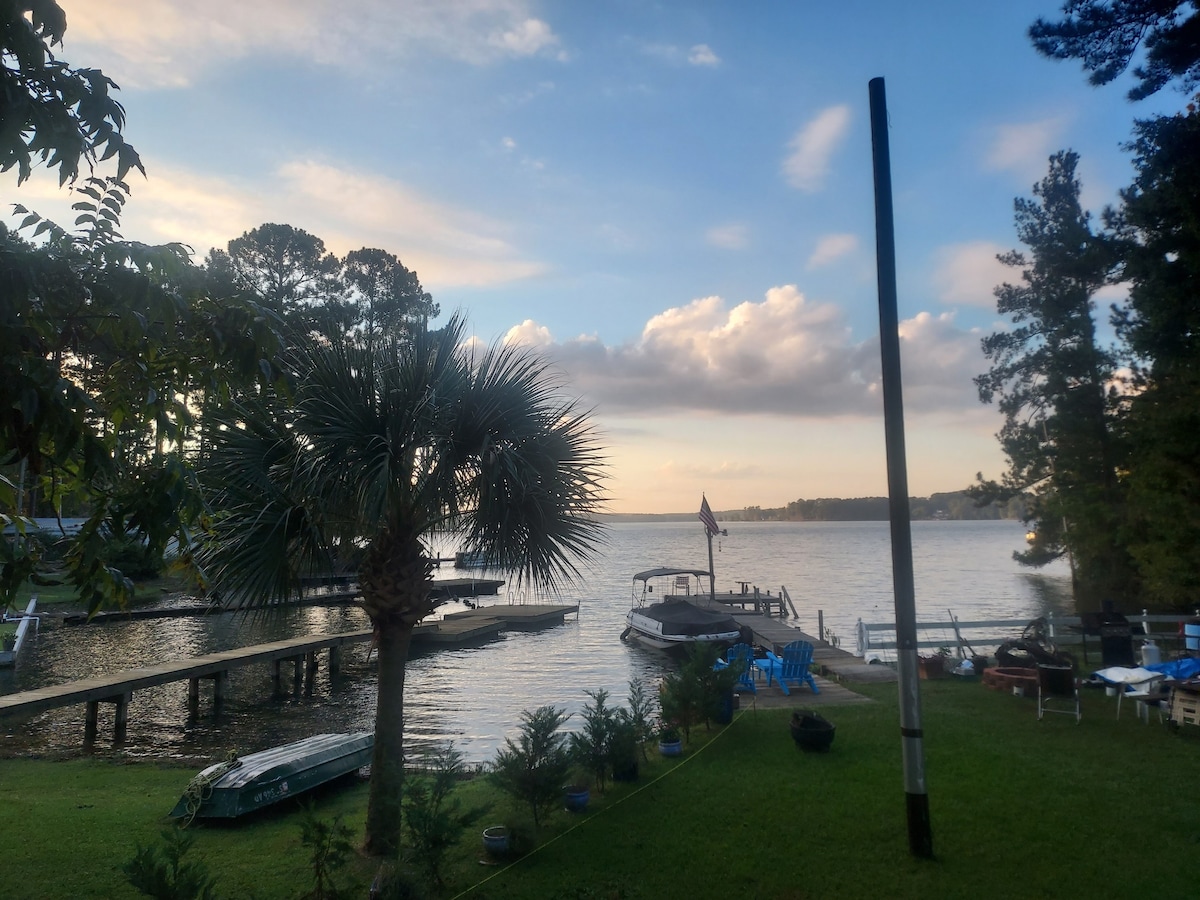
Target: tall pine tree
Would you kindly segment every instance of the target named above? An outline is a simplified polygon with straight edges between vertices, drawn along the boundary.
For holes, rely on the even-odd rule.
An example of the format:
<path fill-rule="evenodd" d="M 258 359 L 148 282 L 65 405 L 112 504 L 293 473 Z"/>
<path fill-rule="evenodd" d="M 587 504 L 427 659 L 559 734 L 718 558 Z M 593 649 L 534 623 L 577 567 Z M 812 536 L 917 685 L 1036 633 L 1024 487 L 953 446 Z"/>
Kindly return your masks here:
<path fill-rule="evenodd" d="M 1125 513 L 1123 489 L 1117 474 L 1123 455 L 1113 426 L 1116 398 L 1110 389 L 1116 367 L 1112 354 L 1098 343 L 1093 295 L 1107 281 L 1114 262 L 1109 243 L 1092 233 L 1089 215 L 1080 208 L 1076 153 L 1063 151 L 1051 157 L 1048 175 L 1033 189 L 1034 197 L 1015 200 L 1016 230 L 1029 255 L 1016 251 L 1001 255 L 1001 262 L 1021 271 L 1021 281 L 996 288 L 998 313 L 1012 320 L 1013 327 L 985 337 L 982 348 L 993 367 L 975 379 L 982 403 L 997 401 L 1005 422 L 998 436 L 1010 466 L 1000 482 L 980 480 L 973 492 L 978 499 L 1005 499 L 1024 493 L 1032 498 L 1026 515 L 1036 534 L 1027 552 L 1015 554 L 1024 564 L 1040 566 L 1067 553 L 1071 561 L 1078 609 L 1098 609 L 1107 600 L 1119 605 L 1136 594 L 1136 576 L 1121 539 Z"/>
<path fill-rule="evenodd" d="M 1200 166 L 1200 114 L 1193 104 L 1186 113 L 1138 122 L 1132 147 L 1138 174 L 1134 184 L 1122 193 L 1122 211 L 1111 215 L 1109 223 L 1122 246 L 1123 279 L 1130 284 L 1129 310 L 1119 322 L 1119 331 L 1135 356 L 1133 389 L 1129 403 L 1128 426 L 1132 451 L 1128 479 L 1135 526 L 1130 533 L 1130 548 L 1145 582 L 1146 601 L 1152 605 L 1193 608 L 1200 593 L 1200 572 L 1196 565 L 1196 551 L 1200 544 Z"/>

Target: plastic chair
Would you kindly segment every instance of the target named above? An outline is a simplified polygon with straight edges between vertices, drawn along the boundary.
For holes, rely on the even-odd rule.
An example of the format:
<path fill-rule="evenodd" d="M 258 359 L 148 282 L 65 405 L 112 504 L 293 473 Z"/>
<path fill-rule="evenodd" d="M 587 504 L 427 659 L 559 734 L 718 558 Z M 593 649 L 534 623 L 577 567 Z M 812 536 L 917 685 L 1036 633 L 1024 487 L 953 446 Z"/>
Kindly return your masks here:
<path fill-rule="evenodd" d="M 715 667 L 719 669 L 730 667 L 737 669 L 739 674 L 737 685 L 748 690 L 756 695 L 756 686 L 754 678 L 754 664 L 753 648 L 747 643 L 737 643 L 729 646 L 724 660 L 718 660 Z"/>
<path fill-rule="evenodd" d="M 1040 721 L 1047 712 L 1075 715 L 1077 725 L 1081 720 L 1080 696 L 1072 667 L 1037 664 L 1038 680 L 1038 717 Z M 1063 704 L 1068 708 L 1052 708 L 1051 704 Z"/>
<path fill-rule="evenodd" d="M 1149 724 L 1149 706 L 1153 704 L 1159 706 L 1160 716 L 1162 722 L 1162 711 L 1161 702 L 1164 698 L 1161 693 L 1160 686 L 1165 677 L 1162 673 L 1155 673 L 1154 677 L 1120 686 L 1118 694 L 1117 715 L 1119 719 L 1121 706 L 1123 699 L 1128 699 L 1136 703 L 1136 710 L 1139 717 Z"/>
<path fill-rule="evenodd" d="M 796 684 L 807 683 L 814 694 L 820 693 L 810 669 L 812 662 L 814 647 L 809 641 L 792 641 L 784 646 L 780 656 L 768 651 L 765 659 L 755 659 L 755 666 L 766 673 L 768 686 L 777 681 L 784 694 L 790 696 L 788 681 Z"/>

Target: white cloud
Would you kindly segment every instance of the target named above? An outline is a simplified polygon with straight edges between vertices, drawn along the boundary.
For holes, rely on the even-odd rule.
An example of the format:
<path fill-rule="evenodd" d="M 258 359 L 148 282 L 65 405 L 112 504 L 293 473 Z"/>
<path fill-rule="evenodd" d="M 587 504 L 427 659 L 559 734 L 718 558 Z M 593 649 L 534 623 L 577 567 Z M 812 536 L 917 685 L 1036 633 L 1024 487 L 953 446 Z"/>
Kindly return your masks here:
<path fill-rule="evenodd" d="M 637 340 L 609 347 L 592 335 L 558 342 L 541 326 L 529 320 L 511 331 L 509 336 L 536 345 L 565 371 L 573 386 L 604 415 L 668 415 L 679 413 L 763 414 L 791 418 L 854 417 L 881 413 L 878 338 L 855 343 L 841 311 L 836 305 L 810 302 L 793 284 L 770 289 L 761 302 L 744 302 L 729 309 L 720 297 L 710 296 L 660 313 L 649 320 Z M 901 325 L 906 404 L 914 413 L 948 411 L 958 413 L 978 405 L 971 378 L 984 369 L 978 334 L 957 329 L 951 313 L 938 316 L 923 313 Z"/>
<path fill-rule="evenodd" d="M 850 108 L 844 104 L 826 109 L 798 131 L 789 143 L 790 154 L 783 163 L 783 174 L 789 185 L 808 192 L 821 189 L 829 172 L 831 158 L 847 134 L 850 121 Z"/>
<path fill-rule="evenodd" d="M 85 57 L 124 87 L 185 87 L 205 71 L 251 56 L 281 56 L 357 70 L 378 66 L 379 61 L 438 55 L 481 66 L 504 59 L 539 56 L 563 60 L 568 58 L 550 24 L 530 15 L 528 0 L 477 0 L 449 3 L 439 0 L 359 0 L 349 3 L 326 0 L 205 0 L 205 15 L 198 15 L 193 0 L 160 0 L 152 4 L 131 4 L 117 0 L 95 0 L 67 5 L 72 59 Z"/>
<path fill-rule="evenodd" d="M 721 60 L 707 44 L 696 44 L 688 51 L 688 63 L 694 66 L 699 66 L 714 67 L 719 65 Z"/>
<path fill-rule="evenodd" d="M 472 211 L 443 203 L 391 178 L 300 158 L 249 184 L 155 164 L 149 178 L 132 180 L 133 195 L 122 216 L 122 232 L 149 243 L 185 242 L 202 255 L 264 222 L 285 222 L 322 238 L 330 250 L 340 255 L 363 246 L 383 248 L 399 255 L 406 266 L 416 271 L 427 289 L 461 286 L 490 286 L 534 277 L 546 270 L 542 264 L 522 258 L 508 238 L 508 225 Z M 21 188 L 22 203 L 61 223 L 73 223 L 72 193 L 58 189 L 55 174 L 42 169 Z"/>
<path fill-rule="evenodd" d="M 705 240 L 709 245 L 725 249 L 743 249 L 748 245 L 749 233 L 746 225 L 739 223 L 730 223 L 725 225 L 715 226 L 707 230 L 705 234 Z"/>
<path fill-rule="evenodd" d="M 543 20 L 530 18 L 503 32 L 495 33 L 489 37 L 488 43 L 503 50 L 506 54 L 515 57 L 526 57 L 538 55 L 544 51 L 554 51 L 554 55 L 564 61 L 566 56 L 560 49 L 560 40 Z"/>
<path fill-rule="evenodd" d="M 822 236 L 818 241 L 817 245 L 807 262 L 807 267 L 812 270 L 829 264 L 857 250 L 859 245 L 858 239 L 855 234 L 830 234 Z"/>
<path fill-rule="evenodd" d="M 516 149 L 517 143 L 513 138 L 506 136 L 501 139 L 501 146 L 503 150 L 510 152 Z"/>
<path fill-rule="evenodd" d="M 985 241 L 976 241 L 942 247 L 936 252 L 933 279 L 939 298 L 943 303 L 991 309 L 995 308 L 994 288 L 1005 282 L 1016 283 L 1020 277 L 1020 272 L 1001 263 L 997 258 L 997 254 L 1008 252 L 1009 248 Z"/>
<path fill-rule="evenodd" d="M 985 162 L 987 168 L 994 171 L 1009 171 L 1031 184 L 1045 175 L 1049 156 L 1061 148 L 1061 141 L 1067 125 L 1067 119 L 1064 115 L 1028 122 L 1004 124 L 995 127 L 989 136 Z"/>

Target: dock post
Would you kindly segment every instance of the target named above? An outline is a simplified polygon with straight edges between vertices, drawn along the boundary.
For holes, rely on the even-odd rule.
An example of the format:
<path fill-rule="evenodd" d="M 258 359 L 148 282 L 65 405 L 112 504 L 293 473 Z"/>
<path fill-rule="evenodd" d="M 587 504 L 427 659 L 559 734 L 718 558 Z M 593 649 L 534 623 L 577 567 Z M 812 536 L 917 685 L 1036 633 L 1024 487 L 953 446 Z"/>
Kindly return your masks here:
<path fill-rule="evenodd" d="M 337 646 L 329 646 L 329 671 L 331 678 L 337 676 L 340 672 L 340 648 Z"/>
<path fill-rule="evenodd" d="M 199 710 L 199 684 L 200 680 L 197 676 L 189 679 L 188 692 L 188 712 L 190 717 L 194 718 L 198 716 Z"/>
<path fill-rule="evenodd" d="M 132 694 L 127 692 L 113 699 L 115 705 L 114 744 L 121 744 L 125 742 L 127 733 L 128 709 Z"/>
<path fill-rule="evenodd" d="M 305 653 L 305 696 L 311 696 L 313 692 L 318 666 L 317 651 L 313 650 Z"/>
<path fill-rule="evenodd" d="M 88 700 L 86 706 L 84 732 L 84 751 L 90 753 L 94 745 L 97 734 L 98 720 L 98 712 L 99 702 L 95 700 Z"/>
<path fill-rule="evenodd" d="M 818 636 L 821 641 L 826 641 L 823 610 L 818 610 Z"/>
<path fill-rule="evenodd" d="M 302 688 L 304 657 L 302 656 L 292 657 L 294 664 L 293 685 L 292 690 L 293 694 L 298 696 L 301 692 Z"/>
<path fill-rule="evenodd" d="M 276 697 L 282 696 L 283 692 L 282 687 L 282 680 L 281 671 L 282 659 L 277 658 L 272 661 L 272 676 L 273 696 Z"/>
<path fill-rule="evenodd" d="M 224 670 L 217 673 L 213 676 L 214 688 L 214 706 L 218 707 L 224 702 L 228 684 L 228 670 Z"/>

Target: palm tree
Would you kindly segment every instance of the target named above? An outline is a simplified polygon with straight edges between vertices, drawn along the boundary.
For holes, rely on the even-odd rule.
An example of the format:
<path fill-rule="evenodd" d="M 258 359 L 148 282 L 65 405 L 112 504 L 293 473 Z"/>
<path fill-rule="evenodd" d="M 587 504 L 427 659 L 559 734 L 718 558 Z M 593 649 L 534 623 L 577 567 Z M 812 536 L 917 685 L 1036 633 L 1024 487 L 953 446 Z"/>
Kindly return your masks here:
<path fill-rule="evenodd" d="M 601 505 L 604 464 L 589 417 L 563 395 L 547 364 L 525 349 L 501 345 L 475 354 L 467 347 L 463 320 L 455 316 L 444 330 L 370 348 L 341 344 L 298 348 L 295 391 L 291 404 L 259 398 L 229 406 L 202 468 L 213 508 L 211 538 L 200 558 L 202 573 L 231 605 L 244 606 L 298 596 L 300 577 L 329 569 L 332 561 L 358 551 L 361 603 L 375 630 L 378 650 L 377 710 L 365 847 L 373 855 L 396 855 L 400 839 L 405 669 L 413 627 L 433 610 L 431 539 L 450 534 L 483 553 L 489 566 L 507 572 L 520 583 L 551 589 L 579 575 L 577 564 L 594 553 L 602 539 L 601 527 L 591 515 Z"/>

